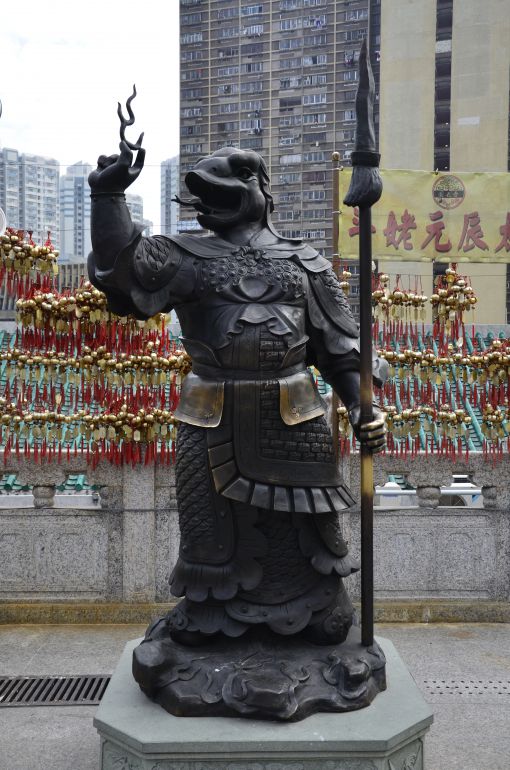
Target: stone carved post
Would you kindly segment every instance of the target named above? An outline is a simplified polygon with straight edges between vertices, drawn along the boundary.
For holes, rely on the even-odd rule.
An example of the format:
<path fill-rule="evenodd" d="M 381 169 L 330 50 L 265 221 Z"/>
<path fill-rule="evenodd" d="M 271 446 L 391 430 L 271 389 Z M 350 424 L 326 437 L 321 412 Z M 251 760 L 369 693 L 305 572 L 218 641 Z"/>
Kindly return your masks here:
<path fill-rule="evenodd" d="M 419 485 L 416 487 L 416 491 L 419 507 L 436 509 L 439 505 L 441 493 L 439 486 L 427 485 Z"/>
<path fill-rule="evenodd" d="M 123 600 L 131 602 L 150 602 L 155 600 L 155 498 L 154 465 L 138 465 L 134 468 L 126 465 L 122 468 L 123 480 Z"/>
<path fill-rule="evenodd" d="M 55 484 L 41 485 L 36 484 L 33 488 L 34 508 L 50 508 L 54 507 L 54 501 L 56 486 Z"/>

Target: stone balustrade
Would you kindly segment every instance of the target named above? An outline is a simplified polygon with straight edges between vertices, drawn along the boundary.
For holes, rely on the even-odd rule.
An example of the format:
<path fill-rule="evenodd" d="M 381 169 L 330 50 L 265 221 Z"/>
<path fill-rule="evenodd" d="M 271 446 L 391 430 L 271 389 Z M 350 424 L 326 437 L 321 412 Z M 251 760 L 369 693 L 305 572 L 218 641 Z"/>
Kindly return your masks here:
<path fill-rule="evenodd" d="M 167 579 L 177 554 L 179 536 L 173 467 L 159 466 L 114 467 L 105 462 L 91 470 L 84 457 L 78 456 L 68 462 L 45 464 L 11 457 L 2 465 L 6 474 L 15 473 L 21 483 L 33 486 L 33 504 L 25 508 L 11 506 L 5 497 L 0 511 L 0 602 L 153 603 L 171 600 Z M 416 490 L 417 507 L 378 509 L 375 513 L 375 587 L 378 600 L 470 600 L 480 602 L 507 602 L 510 597 L 510 465 L 507 458 L 493 466 L 474 453 L 466 460 L 459 461 L 438 457 L 395 458 L 377 457 L 375 461 L 375 484 L 383 486 L 391 473 L 404 476 Z M 452 473 L 466 474 L 482 491 L 484 507 L 442 507 L 440 489 L 451 484 Z M 84 473 L 89 483 L 100 488 L 100 507 L 86 506 L 80 494 L 73 497 L 73 506 L 58 507 L 54 505 L 55 488 L 64 482 L 68 474 Z M 343 515 L 344 533 L 355 553 L 359 552 L 360 508 L 354 508 Z M 355 493 L 359 486 L 359 460 L 355 455 L 342 460 L 345 479 Z M 356 599 L 359 589 L 359 575 L 349 578 L 349 591 Z"/>

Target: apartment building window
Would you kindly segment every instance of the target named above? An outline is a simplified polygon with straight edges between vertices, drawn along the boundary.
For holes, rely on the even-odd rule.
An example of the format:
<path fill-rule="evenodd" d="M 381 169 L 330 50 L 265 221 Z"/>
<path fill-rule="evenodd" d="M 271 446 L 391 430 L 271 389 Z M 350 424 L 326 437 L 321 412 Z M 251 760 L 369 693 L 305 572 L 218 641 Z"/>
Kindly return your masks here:
<path fill-rule="evenodd" d="M 236 102 L 234 103 L 230 103 L 220 104 L 219 107 L 219 113 L 221 114 L 230 113 L 234 113 L 238 111 L 238 103 Z"/>
<path fill-rule="evenodd" d="M 186 89 L 182 89 L 181 93 L 184 100 L 185 99 L 199 99 L 203 97 L 204 93 L 204 88 L 188 88 Z"/>
<path fill-rule="evenodd" d="M 307 86 L 326 85 L 327 83 L 327 78 L 326 74 L 322 74 L 318 75 L 310 75 L 304 76 L 302 82 L 303 86 Z"/>
<path fill-rule="evenodd" d="M 326 18 L 325 14 L 320 16 L 311 16 L 303 19 L 303 28 L 319 28 L 326 25 Z"/>
<path fill-rule="evenodd" d="M 258 73 L 263 71 L 263 62 L 252 62 L 250 63 L 246 63 L 241 66 L 241 73 L 245 74 L 249 74 Z"/>
<path fill-rule="evenodd" d="M 206 131 L 199 125 L 192 125 L 190 126 L 181 126 L 181 136 L 198 135 L 203 133 Z"/>
<path fill-rule="evenodd" d="M 300 192 L 285 192 L 279 194 L 279 202 L 282 203 L 296 202 L 300 200 Z"/>
<path fill-rule="evenodd" d="M 299 134 L 285 137 L 280 137 L 279 140 L 279 146 L 292 146 L 300 141 L 302 135 Z"/>
<path fill-rule="evenodd" d="M 241 6 L 241 13 L 243 16 L 258 15 L 263 13 L 263 4 L 257 4 L 255 5 Z"/>
<path fill-rule="evenodd" d="M 302 18 L 290 18 L 288 19 L 281 20 L 279 26 L 279 30 L 283 32 L 286 31 L 290 31 L 300 29 L 302 28 Z"/>
<path fill-rule="evenodd" d="M 223 133 L 233 131 L 238 131 L 239 127 L 239 121 L 226 121 L 228 122 L 218 123 L 218 131 Z"/>
<path fill-rule="evenodd" d="M 203 0 L 181 0 L 181 5 L 187 7 L 200 5 L 202 1 Z"/>
<path fill-rule="evenodd" d="M 181 81 L 189 81 L 198 80 L 202 79 L 204 70 L 200 69 L 201 70 L 189 70 L 181 72 Z"/>
<path fill-rule="evenodd" d="M 358 21 L 368 19 L 368 9 L 365 8 L 361 9 L 347 10 L 345 13 L 345 21 Z"/>
<path fill-rule="evenodd" d="M 258 137 L 249 137 L 247 138 L 241 138 L 240 145 L 241 149 L 251 149 L 255 150 L 262 149 L 263 145 L 262 143 L 262 139 Z"/>
<path fill-rule="evenodd" d="M 303 115 L 303 125 L 316 124 L 321 124 L 326 123 L 326 113 L 315 113 Z"/>
<path fill-rule="evenodd" d="M 345 91 L 344 94 L 344 101 L 354 101 L 356 96 L 356 91 Z"/>
<path fill-rule="evenodd" d="M 203 50 L 190 50 L 188 51 L 182 51 L 180 57 L 182 62 L 197 61 L 204 59 Z"/>
<path fill-rule="evenodd" d="M 249 100 L 247 101 L 241 101 L 240 106 L 240 110 L 243 112 L 260 112 L 262 109 L 262 101 L 258 100 Z"/>
<path fill-rule="evenodd" d="M 202 20 L 202 13 L 192 13 L 190 14 L 182 14 L 180 18 L 182 26 L 186 26 L 200 24 Z"/>
<path fill-rule="evenodd" d="M 303 232 L 302 237 L 306 239 L 315 240 L 325 239 L 325 230 L 306 230 L 306 228 Z"/>
<path fill-rule="evenodd" d="M 346 130 L 340 131 L 338 135 L 339 141 L 350 142 L 350 141 L 354 141 L 355 137 L 355 130 L 353 129 L 350 129 Z"/>
<path fill-rule="evenodd" d="M 230 84 L 225 84 L 217 87 L 217 94 L 220 96 L 235 94 L 239 92 L 238 84 L 234 83 L 228 83 Z"/>
<path fill-rule="evenodd" d="M 217 14 L 217 18 L 221 20 L 229 19 L 238 17 L 239 12 L 237 7 L 228 7 L 226 8 L 218 9 Z"/>
<path fill-rule="evenodd" d="M 303 105 L 325 104 L 327 101 L 327 93 L 317 93 L 315 94 L 305 94 L 303 97 Z"/>
<path fill-rule="evenodd" d="M 301 58 L 293 58 L 289 59 L 280 59 L 280 69 L 295 69 L 301 66 Z"/>
<path fill-rule="evenodd" d="M 287 115 L 279 118 L 279 127 L 289 127 L 294 126 L 301 125 L 302 117 L 301 115 Z"/>
<path fill-rule="evenodd" d="M 299 9 L 301 6 L 301 0 L 280 0 L 279 9 L 281 11 L 290 11 Z"/>
<path fill-rule="evenodd" d="M 302 153 L 292 154 L 280 156 L 280 165 L 288 165 L 300 163 L 302 162 Z"/>
<path fill-rule="evenodd" d="M 301 38 L 292 37 L 278 41 L 278 50 L 291 50 L 301 48 L 303 44 L 303 39 Z"/>
<path fill-rule="evenodd" d="M 230 38 L 239 36 L 239 27 L 220 27 L 218 37 L 221 39 Z"/>
<path fill-rule="evenodd" d="M 313 190 L 303 191 L 303 201 L 326 200 L 326 190 L 315 189 Z"/>
<path fill-rule="evenodd" d="M 262 23 L 257 25 L 251 25 L 246 27 L 242 30 L 242 34 L 249 37 L 254 37 L 263 35 L 264 27 Z"/>
<path fill-rule="evenodd" d="M 303 4 L 305 8 L 308 7 L 317 7 L 321 6 L 326 5 L 327 0 L 304 0 Z"/>
<path fill-rule="evenodd" d="M 286 211 L 281 209 L 278 213 L 278 217 L 279 221 L 288 221 L 299 220 L 301 211 L 294 211 L 290 210 Z"/>
<path fill-rule="evenodd" d="M 201 153 L 203 148 L 203 143 L 191 143 L 189 144 L 185 144 L 181 146 L 181 152 L 191 154 L 194 153 Z"/>
<path fill-rule="evenodd" d="M 180 36 L 180 40 L 181 44 L 188 44 L 202 42 L 203 38 L 202 33 L 186 33 Z"/>
<path fill-rule="evenodd" d="M 255 55 L 263 53 L 263 43 L 250 43 L 241 45 L 241 54 L 244 56 Z"/>
<path fill-rule="evenodd" d="M 239 66 L 236 65 L 223 67 L 218 68 L 217 73 L 217 77 L 225 77 L 234 76 L 239 74 Z"/>
<path fill-rule="evenodd" d="M 326 153 L 323 151 L 315 151 L 313 152 L 305 152 L 303 155 L 303 162 L 313 163 L 322 162 L 326 160 Z"/>
<path fill-rule="evenodd" d="M 217 149 L 222 149 L 226 147 L 238 148 L 239 147 L 239 143 L 235 140 L 227 139 L 229 140 L 224 140 L 217 143 Z"/>
<path fill-rule="evenodd" d="M 348 30 L 344 32 L 342 36 L 344 41 L 357 41 L 361 40 L 367 36 L 367 28 L 361 28 L 354 30 Z"/>
<path fill-rule="evenodd" d="M 326 132 L 314 132 L 312 133 L 305 133 L 303 137 L 304 143 L 311 143 L 326 142 Z"/>
<path fill-rule="evenodd" d="M 240 120 L 240 131 L 251 131 L 255 133 L 260 133 L 262 130 L 262 121 L 259 119 L 249 119 L 245 120 Z"/>
<path fill-rule="evenodd" d="M 291 97 L 283 98 L 279 100 L 279 106 L 281 111 L 293 110 L 295 106 L 300 106 L 302 103 L 302 99 L 299 95 L 299 97 Z"/>
<path fill-rule="evenodd" d="M 324 208 L 320 208 L 318 209 L 312 209 L 304 210 L 303 215 L 304 219 L 326 219 L 328 215 L 328 209 Z"/>
<path fill-rule="evenodd" d="M 345 110 L 343 113 L 345 122 L 346 121 L 353 121 L 356 119 L 356 115 L 355 110 Z"/>
<path fill-rule="evenodd" d="M 290 184 L 299 183 L 301 180 L 301 172 L 287 172 L 289 173 L 280 174 L 278 179 L 280 184 Z"/>
<path fill-rule="evenodd" d="M 297 76 L 289 77 L 284 79 L 280 79 L 280 88 L 281 90 L 297 88 L 301 86 L 301 77 Z"/>
<path fill-rule="evenodd" d="M 323 65 L 327 63 L 327 54 L 318 54 L 320 55 L 303 56 L 302 61 L 303 66 Z"/>
<path fill-rule="evenodd" d="M 357 81 L 358 79 L 358 71 L 353 69 L 354 70 L 348 70 L 343 72 L 343 80 L 346 81 Z"/>
<path fill-rule="evenodd" d="M 320 34 L 318 35 L 305 35 L 303 39 L 305 47 L 317 47 L 322 46 L 327 44 L 327 34 Z"/>
<path fill-rule="evenodd" d="M 259 80 L 253 82 L 241 82 L 241 93 L 255 93 L 262 92 L 263 88 L 263 83 Z"/>
<path fill-rule="evenodd" d="M 234 47 L 227 47 L 229 48 L 220 49 L 218 52 L 218 56 L 220 59 L 223 58 L 230 58 L 238 56 L 239 52 L 239 49 Z"/>

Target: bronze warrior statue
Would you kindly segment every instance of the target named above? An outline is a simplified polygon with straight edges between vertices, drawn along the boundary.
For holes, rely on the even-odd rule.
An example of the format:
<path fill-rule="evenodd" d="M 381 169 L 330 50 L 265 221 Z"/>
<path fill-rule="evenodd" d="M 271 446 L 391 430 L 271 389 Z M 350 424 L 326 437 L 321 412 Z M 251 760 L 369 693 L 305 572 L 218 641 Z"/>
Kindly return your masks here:
<path fill-rule="evenodd" d="M 171 576 L 171 592 L 182 600 L 147 632 L 147 638 L 135 652 L 134 673 L 143 690 L 176 714 L 230 714 L 295 720 L 316 710 L 344 710 L 365 705 L 384 684 L 384 658 L 377 645 L 367 651 L 351 638 L 354 611 L 341 580 L 359 568 L 342 536 L 339 514 L 355 502 L 339 473 L 323 403 L 308 367 L 314 364 L 346 405 L 353 428 L 377 452 L 384 444 L 384 419 L 376 405 L 372 424 L 360 425 L 358 329 L 329 261 L 304 242 L 281 237 L 270 220 L 273 207 L 266 164 L 256 152 L 225 148 L 199 160 L 185 179 L 200 226 L 212 232 L 204 237 L 188 234 L 144 238 L 131 220 L 123 193 L 143 168 L 144 150 L 122 140 L 119 155 L 100 158 L 91 178 L 93 252 L 88 263 L 91 282 L 106 293 L 111 310 L 122 315 L 130 313 L 141 319 L 175 308 L 182 328 L 183 344 L 193 360 L 193 371 L 184 379 L 178 411 L 176 478 L 181 541 L 179 558 Z M 374 359 L 374 381 L 383 381 L 385 363 Z"/>

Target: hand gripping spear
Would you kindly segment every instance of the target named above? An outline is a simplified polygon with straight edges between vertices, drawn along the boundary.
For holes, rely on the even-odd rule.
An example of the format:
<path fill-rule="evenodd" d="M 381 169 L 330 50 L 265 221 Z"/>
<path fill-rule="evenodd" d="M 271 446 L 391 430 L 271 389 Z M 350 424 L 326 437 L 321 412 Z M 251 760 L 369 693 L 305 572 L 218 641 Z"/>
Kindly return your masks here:
<path fill-rule="evenodd" d="M 382 192 L 382 182 L 378 169 L 380 156 L 376 149 L 373 115 L 373 106 L 375 94 L 374 81 L 365 38 L 362 45 L 359 61 L 359 84 L 356 97 L 356 131 L 355 148 L 351 156 L 353 170 L 349 189 L 344 200 L 345 205 L 359 208 L 360 339 L 360 425 L 370 423 L 373 418 L 372 366 L 372 285 L 371 206 L 379 200 Z M 361 597 L 362 644 L 368 647 L 373 644 L 374 609 L 373 604 L 373 464 L 372 452 L 363 440 L 360 449 L 361 475 Z"/>

